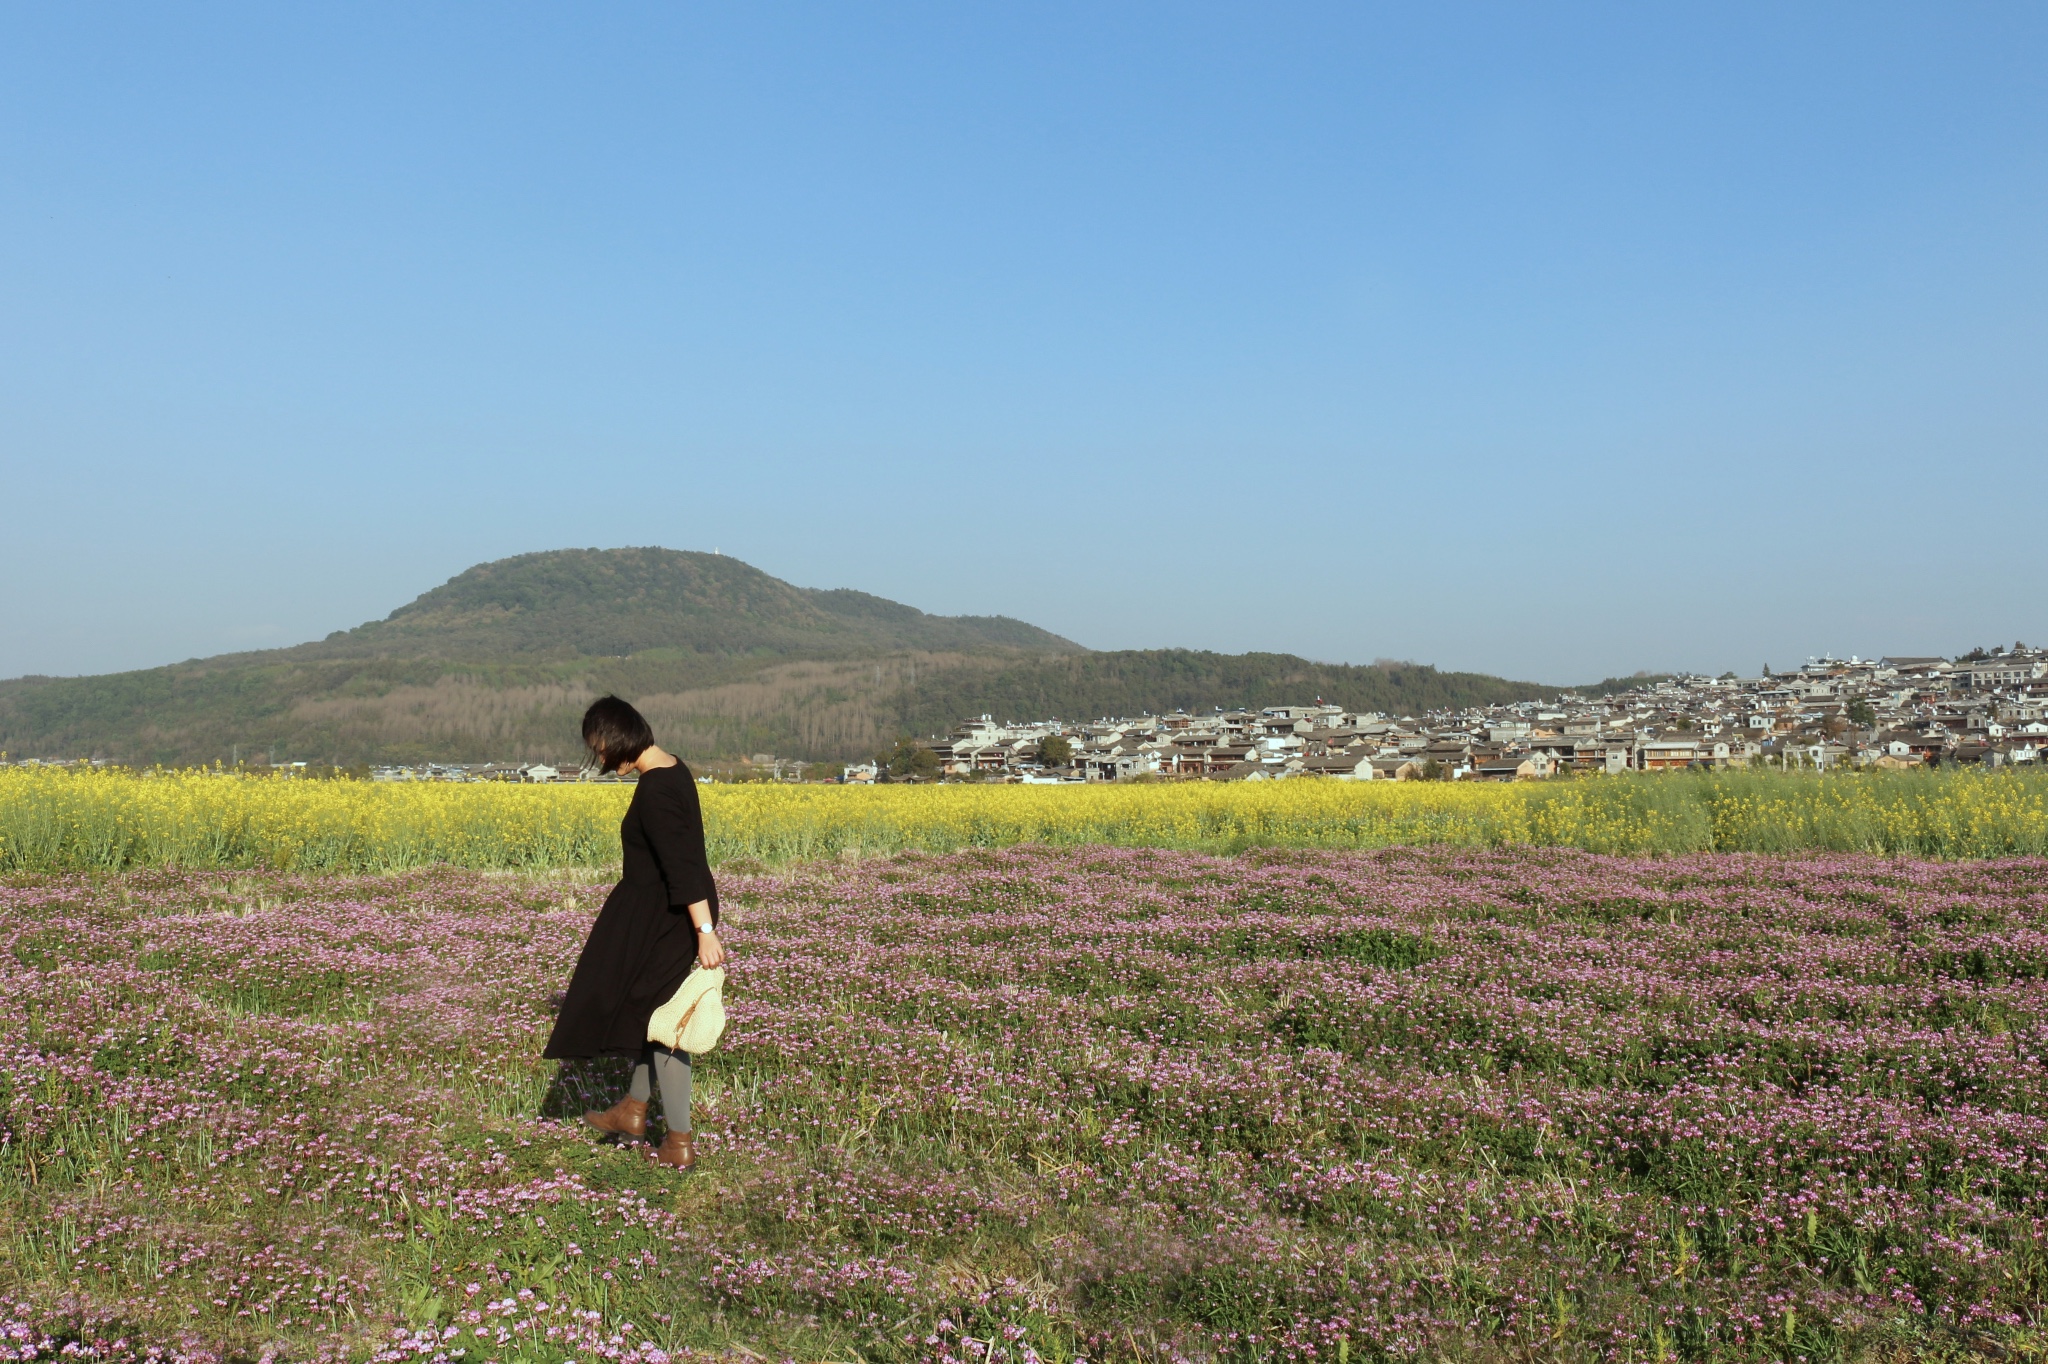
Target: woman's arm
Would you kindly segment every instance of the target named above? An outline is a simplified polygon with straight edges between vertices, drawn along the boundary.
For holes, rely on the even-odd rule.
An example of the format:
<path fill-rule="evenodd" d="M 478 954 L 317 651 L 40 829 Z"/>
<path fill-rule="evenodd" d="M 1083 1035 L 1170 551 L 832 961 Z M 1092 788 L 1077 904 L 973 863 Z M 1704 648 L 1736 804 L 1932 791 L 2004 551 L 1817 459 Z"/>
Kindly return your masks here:
<path fill-rule="evenodd" d="M 723 964 L 725 953 L 715 931 L 716 888 L 708 866 L 700 807 L 694 783 L 685 772 L 683 780 L 658 793 L 651 790 L 643 814 L 643 827 L 666 885 L 671 908 L 686 911 L 697 933 L 699 961 L 709 969 Z"/>
<path fill-rule="evenodd" d="M 709 900 L 700 900 L 688 906 L 687 910 L 698 932 L 698 957 L 700 965 L 708 969 L 716 969 L 724 964 L 725 952 L 714 928 Z"/>

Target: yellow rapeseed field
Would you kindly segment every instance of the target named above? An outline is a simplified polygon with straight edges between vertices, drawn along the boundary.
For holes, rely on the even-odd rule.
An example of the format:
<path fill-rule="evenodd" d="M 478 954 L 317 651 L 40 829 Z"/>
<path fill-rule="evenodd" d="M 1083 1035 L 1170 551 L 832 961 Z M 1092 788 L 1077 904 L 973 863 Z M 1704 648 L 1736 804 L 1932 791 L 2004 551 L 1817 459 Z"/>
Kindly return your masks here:
<path fill-rule="evenodd" d="M 961 785 L 879 787 L 708 785 L 701 788 L 713 858 L 778 863 L 796 859 L 1025 843 L 1142 845 L 1227 851 L 1257 846 L 1342 848 L 1424 844 L 1568 846 L 1615 852 L 1842 850 L 1960 858 L 2048 853 L 2048 775 L 2005 771 L 1832 775 L 1676 774 L 1516 784 L 1284 782 L 1143 784 L 1076 787 Z M 15 768 L 0 770 L 0 873 L 167 867 L 272 867 L 305 871 L 394 869 L 440 863 L 476 868 L 598 867 L 617 860 L 617 823 L 631 792 L 623 785 L 383 784 L 232 775 Z"/>

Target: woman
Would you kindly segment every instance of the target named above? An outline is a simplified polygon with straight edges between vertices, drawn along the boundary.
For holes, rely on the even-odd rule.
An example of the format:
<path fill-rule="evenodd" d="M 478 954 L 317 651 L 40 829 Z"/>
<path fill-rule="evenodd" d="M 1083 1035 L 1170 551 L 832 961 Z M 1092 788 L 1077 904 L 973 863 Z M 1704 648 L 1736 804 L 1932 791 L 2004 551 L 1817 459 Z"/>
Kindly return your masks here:
<path fill-rule="evenodd" d="M 638 773 L 638 782 L 622 824 L 623 874 L 598 915 L 580 955 L 544 1056 L 558 1060 L 621 1054 L 638 1058 L 628 1094 L 609 1109 L 584 1115 L 600 1131 L 637 1140 L 646 1136 L 648 1102 L 658 1082 L 667 1132 L 655 1156 L 662 1165 L 684 1171 L 695 1163 L 690 1121 L 691 1057 L 646 1040 L 650 1015 L 673 994 L 698 962 L 711 969 L 722 965 L 726 955 L 717 935 L 718 895 L 708 864 L 696 783 L 687 765 L 654 744 L 649 726 L 636 709 L 614 695 L 592 703 L 581 722 L 584 742 L 600 770 Z"/>

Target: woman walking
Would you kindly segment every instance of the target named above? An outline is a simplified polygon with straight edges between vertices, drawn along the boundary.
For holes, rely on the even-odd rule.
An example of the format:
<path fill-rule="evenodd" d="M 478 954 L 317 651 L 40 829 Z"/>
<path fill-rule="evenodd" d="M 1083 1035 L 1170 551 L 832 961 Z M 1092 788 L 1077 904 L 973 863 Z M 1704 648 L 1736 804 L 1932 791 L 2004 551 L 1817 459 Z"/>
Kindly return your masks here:
<path fill-rule="evenodd" d="M 638 782 L 621 826 L 623 873 L 596 919 L 580 955 L 544 1056 L 555 1060 L 621 1055 L 638 1058 L 628 1094 L 606 1111 L 585 1113 L 586 1121 L 603 1132 L 638 1140 L 646 1136 L 649 1100 L 658 1085 L 667 1132 L 655 1155 L 660 1164 L 681 1170 L 693 1165 L 690 1055 L 648 1041 L 649 1017 L 675 993 L 696 964 L 717 969 L 726 956 L 715 931 L 719 915 L 717 890 L 708 865 L 696 782 L 687 765 L 655 745 L 647 722 L 633 706 L 613 695 L 591 704 L 582 721 L 583 741 L 601 770 L 638 773 Z"/>

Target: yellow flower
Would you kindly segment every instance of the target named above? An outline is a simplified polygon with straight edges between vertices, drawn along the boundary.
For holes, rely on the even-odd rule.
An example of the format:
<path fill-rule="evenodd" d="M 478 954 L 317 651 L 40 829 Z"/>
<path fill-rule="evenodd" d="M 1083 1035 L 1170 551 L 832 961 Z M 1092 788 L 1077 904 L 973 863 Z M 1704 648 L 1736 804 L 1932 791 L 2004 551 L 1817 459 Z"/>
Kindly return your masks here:
<path fill-rule="evenodd" d="M 2048 853 L 2048 775 L 2007 771 L 1830 775 L 1755 773 L 1649 775 L 1516 784 L 1335 782 L 1190 783 L 1065 787 L 980 785 L 875 787 L 720 785 L 700 787 L 712 857 L 776 863 L 812 857 L 1035 843 L 1150 845 L 1232 851 L 1256 845 L 1351 848 L 1410 844 L 1571 846 L 1620 853 L 1822 849 L 1958 857 Z M 197 771 L 176 773 L 0 768 L 0 871 L 109 870 L 148 865 L 264 866 L 311 871 L 393 869 L 430 863 L 513 868 L 607 864 L 617 858 L 617 825 L 632 788 L 612 784 L 519 785 L 309 781 Z"/>

